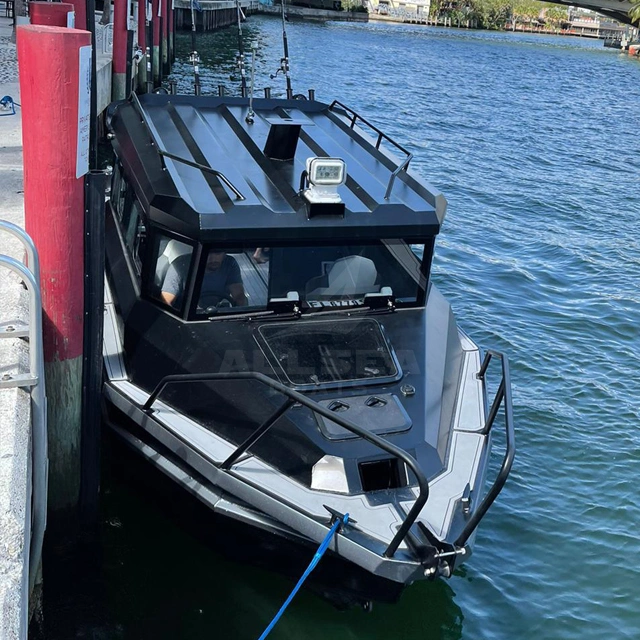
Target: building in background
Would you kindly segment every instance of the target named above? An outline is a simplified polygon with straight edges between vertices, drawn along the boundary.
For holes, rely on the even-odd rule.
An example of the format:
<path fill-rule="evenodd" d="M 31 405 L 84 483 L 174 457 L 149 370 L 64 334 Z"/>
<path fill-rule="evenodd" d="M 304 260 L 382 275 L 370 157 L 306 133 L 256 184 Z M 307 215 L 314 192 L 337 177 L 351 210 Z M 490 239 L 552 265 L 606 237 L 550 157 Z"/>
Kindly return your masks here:
<path fill-rule="evenodd" d="M 593 11 L 573 6 L 569 8 L 569 34 L 605 39 L 621 40 L 627 30 L 626 26 L 610 18 L 607 18 Z"/>
<path fill-rule="evenodd" d="M 389 16 L 406 19 L 417 18 L 421 18 L 426 19 L 429 15 L 431 0 L 415 0 L 411 1 L 405 0 L 365 0 L 365 5 L 369 11 L 369 13 Z"/>

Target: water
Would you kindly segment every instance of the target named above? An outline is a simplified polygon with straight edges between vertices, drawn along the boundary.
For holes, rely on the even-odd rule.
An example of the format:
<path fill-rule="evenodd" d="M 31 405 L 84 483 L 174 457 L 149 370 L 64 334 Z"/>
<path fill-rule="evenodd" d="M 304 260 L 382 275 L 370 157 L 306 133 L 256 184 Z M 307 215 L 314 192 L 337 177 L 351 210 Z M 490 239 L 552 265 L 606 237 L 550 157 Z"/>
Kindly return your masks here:
<path fill-rule="evenodd" d="M 339 612 L 309 593 L 301 593 L 271 637 L 284 638 L 547 639 L 640 638 L 640 608 L 637 604 L 640 509 L 636 486 L 640 471 L 640 212 L 638 168 L 640 152 L 635 109 L 640 97 L 640 64 L 593 41 L 532 35 L 446 30 L 410 26 L 289 23 L 288 28 L 295 91 L 314 87 L 320 100 L 340 99 L 379 125 L 415 153 L 413 166 L 446 194 L 450 207 L 437 247 L 433 277 L 453 306 L 460 324 L 478 343 L 506 351 L 511 360 L 518 452 L 509 483 L 481 525 L 473 558 L 450 581 L 413 585 L 396 606 L 376 606 L 370 616 L 360 611 Z M 102 546 L 91 581 L 85 568 L 70 578 L 60 552 L 51 559 L 47 596 L 48 638 L 256 638 L 287 595 L 292 582 L 260 569 L 246 567 L 213 552 L 207 527 L 183 527 L 184 517 L 170 514 L 181 494 L 167 496 L 160 478 L 129 460 L 106 468 Z M 230 81 L 236 44 L 234 30 L 201 37 L 204 91 L 212 91 L 221 81 L 236 92 L 238 83 Z M 259 45 L 257 87 L 263 87 L 280 62 L 282 32 L 278 20 L 252 16 L 245 26 L 247 42 Z M 191 83 L 188 63 L 176 67 L 186 91 Z M 185 58 L 190 39 L 179 39 L 180 52 Z M 284 91 L 282 76 L 269 84 Z"/>

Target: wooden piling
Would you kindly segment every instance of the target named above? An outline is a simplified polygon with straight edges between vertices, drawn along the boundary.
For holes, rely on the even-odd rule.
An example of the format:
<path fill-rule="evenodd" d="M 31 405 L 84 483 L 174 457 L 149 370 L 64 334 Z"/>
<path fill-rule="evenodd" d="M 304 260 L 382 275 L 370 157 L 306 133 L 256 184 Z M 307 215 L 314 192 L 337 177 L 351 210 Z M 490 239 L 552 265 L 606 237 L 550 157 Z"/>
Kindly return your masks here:
<path fill-rule="evenodd" d="M 164 78 L 170 71 L 169 56 L 169 39 L 168 35 L 169 29 L 169 14 L 170 2 L 167 0 L 160 0 L 162 7 L 162 58 L 161 62 L 162 66 L 162 74 Z"/>
<path fill-rule="evenodd" d="M 160 0 L 152 0 L 153 33 L 153 47 L 152 52 L 153 62 L 152 69 L 154 86 L 158 86 L 160 82 L 160 42 L 161 38 L 160 21 Z"/>
<path fill-rule="evenodd" d="M 90 99 L 88 87 L 91 71 L 91 35 L 88 31 L 26 24 L 17 28 L 17 39 L 23 132 L 25 227 L 35 242 L 40 260 L 43 313 L 43 335 L 46 385 L 48 398 L 49 508 L 53 513 L 77 509 L 80 489 L 80 467 L 84 284 L 84 174 L 88 169 L 89 157 Z"/>
<path fill-rule="evenodd" d="M 75 23 L 76 27 L 80 29 L 84 29 L 87 24 L 87 13 L 86 0 L 69 0 L 70 3 L 74 5 L 75 19 Z"/>
<path fill-rule="evenodd" d="M 203 12 L 196 12 L 196 21 L 198 30 L 209 31 L 235 24 L 237 19 L 236 8 L 214 8 L 204 5 Z M 174 19 L 175 30 L 191 29 L 191 14 L 190 9 L 176 6 Z"/>
<path fill-rule="evenodd" d="M 145 54 L 148 53 L 147 68 L 146 74 L 147 78 L 146 91 L 151 92 L 155 86 L 154 81 L 155 74 L 154 69 L 154 57 L 153 53 L 154 45 L 154 27 L 153 12 L 151 12 L 152 19 L 149 21 L 147 29 L 147 46 Z"/>
<path fill-rule="evenodd" d="M 146 60 L 144 55 L 146 51 L 147 43 L 146 7 L 146 0 L 138 0 L 138 13 L 137 17 L 138 31 L 138 45 L 143 53 L 143 57 L 138 64 L 138 70 L 137 77 L 138 81 L 137 85 L 139 90 L 144 91 L 146 87 Z"/>
<path fill-rule="evenodd" d="M 170 65 L 172 65 L 175 61 L 175 11 L 174 4 L 173 0 L 169 0 L 170 9 L 169 10 L 169 48 L 170 56 L 169 54 Z"/>
<path fill-rule="evenodd" d="M 128 17 L 127 12 L 128 4 L 127 0 L 114 0 L 113 13 L 114 26 L 113 27 L 112 96 L 113 101 L 120 100 L 125 98 L 128 92 L 126 84 L 127 62 L 127 45 Z"/>
<path fill-rule="evenodd" d="M 31 24 L 65 27 L 70 26 L 68 14 L 75 12 L 74 5 L 69 2 L 51 2 L 33 1 L 29 3 L 29 14 Z"/>

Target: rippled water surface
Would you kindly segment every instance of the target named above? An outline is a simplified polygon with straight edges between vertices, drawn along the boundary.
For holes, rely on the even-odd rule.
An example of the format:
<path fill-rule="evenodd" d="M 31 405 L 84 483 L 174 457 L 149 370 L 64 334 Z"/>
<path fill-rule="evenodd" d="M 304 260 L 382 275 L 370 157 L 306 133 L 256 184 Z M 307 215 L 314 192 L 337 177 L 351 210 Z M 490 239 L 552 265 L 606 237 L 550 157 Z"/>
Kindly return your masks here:
<path fill-rule="evenodd" d="M 372 614 L 337 611 L 307 592 L 299 596 L 271 638 L 397 638 L 534 639 L 640 638 L 640 288 L 640 230 L 638 105 L 640 97 L 640 62 L 603 48 L 600 41 L 516 34 L 462 31 L 396 25 L 288 23 L 294 90 L 314 87 L 320 100 L 339 99 L 362 113 L 416 154 L 412 166 L 446 194 L 450 208 L 437 246 L 433 278 L 451 302 L 461 326 L 481 345 L 507 351 L 512 368 L 518 452 L 511 479 L 480 527 L 474 556 L 450 581 L 412 586 L 396 606 L 376 606 Z M 243 566 L 217 555 L 202 537 L 183 531 L 139 474 L 113 467 L 107 475 L 100 582 L 86 588 L 101 594 L 94 620 L 60 595 L 52 637 L 180 638 L 256 638 L 289 591 L 291 583 L 268 572 Z M 283 79 L 267 80 L 280 63 L 282 29 L 278 20 L 252 16 L 245 25 L 247 42 L 258 45 L 257 88 L 269 84 L 283 93 Z M 235 30 L 200 37 L 205 93 L 222 83 L 235 92 L 239 83 L 230 80 L 236 44 Z M 184 91 L 190 88 L 189 64 L 175 66 Z M 180 37 L 181 53 L 185 57 L 190 40 Z"/>

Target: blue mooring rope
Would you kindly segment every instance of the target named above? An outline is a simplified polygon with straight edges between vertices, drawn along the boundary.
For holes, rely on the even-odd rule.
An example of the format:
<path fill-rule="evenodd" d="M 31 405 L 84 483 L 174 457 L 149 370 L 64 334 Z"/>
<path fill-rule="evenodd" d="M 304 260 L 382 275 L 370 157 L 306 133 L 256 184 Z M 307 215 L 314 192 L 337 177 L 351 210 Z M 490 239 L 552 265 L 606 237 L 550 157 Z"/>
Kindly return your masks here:
<path fill-rule="evenodd" d="M 325 552 L 334 536 L 341 527 L 347 525 L 349 518 L 348 512 L 340 519 L 336 520 L 323 541 L 320 545 L 309 565 L 280 609 L 258 640 L 264 640 L 274 627 L 302 585 L 313 570 L 315 568 Z"/>
<path fill-rule="evenodd" d="M 6 95 L 0 99 L 0 107 L 7 109 L 11 109 L 10 113 L 0 113 L 0 117 L 3 116 L 10 116 L 16 114 L 15 107 L 16 106 L 20 107 L 21 105 L 13 100 L 11 96 Z"/>

